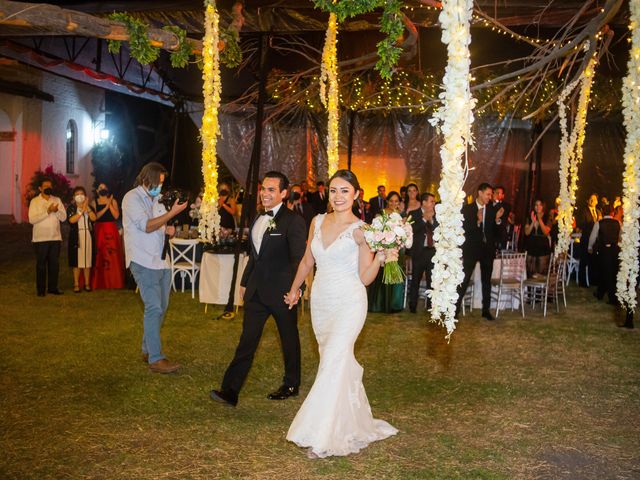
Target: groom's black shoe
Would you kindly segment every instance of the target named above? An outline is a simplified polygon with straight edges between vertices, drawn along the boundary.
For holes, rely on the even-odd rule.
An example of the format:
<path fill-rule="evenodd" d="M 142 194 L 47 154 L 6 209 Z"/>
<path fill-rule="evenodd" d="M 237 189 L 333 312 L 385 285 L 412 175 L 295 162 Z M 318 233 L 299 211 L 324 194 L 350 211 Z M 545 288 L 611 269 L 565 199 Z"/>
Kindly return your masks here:
<path fill-rule="evenodd" d="M 290 397 L 294 397 L 298 395 L 299 391 L 299 387 L 290 387 L 283 384 L 278 390 L 269 394 L 267 398 L 271 400 L 284 400 Z"/>
<path fill-rule="evenodd" d="M 493 321 L 494 319 L 494 318 L 490 312 L 489 310 L 483 310 L 482 313 L 482 317 L 486 319 L 486 320 Z"/>
<path fill-rule="evenodd" d="M 227 406 L 234 407 L 238 404 L 238 395 L 233 392 L 229 391 L 224 391 L 212 390 L 210 393 L 210 398 L 215 401 L 222 403 Z"/>

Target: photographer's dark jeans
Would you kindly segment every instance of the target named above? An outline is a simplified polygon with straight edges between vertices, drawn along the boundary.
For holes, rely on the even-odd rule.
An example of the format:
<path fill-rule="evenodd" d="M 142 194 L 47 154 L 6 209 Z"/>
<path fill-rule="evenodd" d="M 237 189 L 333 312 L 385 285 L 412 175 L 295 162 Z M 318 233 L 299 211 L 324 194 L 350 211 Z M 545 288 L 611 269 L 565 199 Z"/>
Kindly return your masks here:
<path fill-rule="evenodd" d="M 61 245 L 61 241 L 44 241 L 33 243 L 36 255 L 36 276 L 37 294 L 44 295 L 47 290 L 50 292 L 58 290 L 59 258 Z"/>

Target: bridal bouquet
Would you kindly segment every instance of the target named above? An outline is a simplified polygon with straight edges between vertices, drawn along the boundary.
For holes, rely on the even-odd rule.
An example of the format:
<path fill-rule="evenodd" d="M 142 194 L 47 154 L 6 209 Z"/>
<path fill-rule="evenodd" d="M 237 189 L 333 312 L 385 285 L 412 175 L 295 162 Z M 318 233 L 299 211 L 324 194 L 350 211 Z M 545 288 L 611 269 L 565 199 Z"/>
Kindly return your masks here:
<path fill-rule="evenodd" d="M 365 239 L 373 252 L 382 251 L 388 249 L 395 249 L 410 248 L 413 241 L 413 233 L 410 222 L 405 222 L 398 213 L 387 214 L 384 210 L 379 217 L 374 218 L 371 225 L 366 225 L 363 227 Z M 383 284 L 395 284 L 402 283 L 404 279 L 404 273 L 397 261 L 385 262 L 383 274 Z"/>

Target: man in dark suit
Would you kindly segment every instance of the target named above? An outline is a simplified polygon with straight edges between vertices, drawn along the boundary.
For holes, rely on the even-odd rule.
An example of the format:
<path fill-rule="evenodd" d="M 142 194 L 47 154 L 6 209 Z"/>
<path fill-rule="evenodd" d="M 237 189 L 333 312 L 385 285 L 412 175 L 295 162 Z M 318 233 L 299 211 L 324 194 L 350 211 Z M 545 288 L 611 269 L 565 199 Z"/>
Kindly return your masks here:
<path fill-rule="evenodd" d="M 427 289 L 431 288 L 431 276 L 433 265 L 432 261 L 435 253 L 434 232 L 438 224 L 435 215 L 435 198 L 433 194 L 424 192 L 421 196 L 421 208 L 411 212 L 413 235 L 413 243 L 410 251 L 412 266 L 412 275 L 409 293 L 409 308 L 411 313 L 416 313 L 420 283 L 423 275 L 426 274 L 426 279 Z"/>
<path fill-rule="evenodd" d="M 482 289 L 482 316 L 488 320 L 494 319 L 490 312 L 491 288 L 491 278 L 496 247 L 496 236 L 498 232 L 498 225 L 502 223 L 502 217 L 504 209 L 495 210 L 491 202 L 493 191 L 492 187 L 487 183 L 481 183 L 478 188 L 476 198 L 473 203 L 464 205 L 462 209 L 465 240 L 462 247 L 463 257 L 464 280 L 458 288 L 458 299 L 456 311 L 456 318 L 459 313 L 462 300 L 472 276 L 476 263 L 480 262 Z"/>
<path fill-rule="evenodd" d="M 493 188 L 493 206 L 496 211 L 503 209 L 503 213 L 502 218 L 506 220 L 511 212 L 511 205 L 505 201 L 505 191 L 503 186 L 498 185 Z M 499 251 L 505 249 L 509 240 L 509 236 L 508 232 L 509 222 L 505 221 L 498 225 L 498 233 L 496 243 L 496 249 Z"/>
<path fill-rule="evenodd" d="M 315 212 L 315 214 L 321 214 L 327 212 L 328 200 L 328 196 L 325 190 L 325 185 L 323 181 L 318 181 L 316 185 L 317 189 L 315 193 L 310 194 L 310 199 Z"/>
<path fill-rule="evenodd" d="M 369 215 L 369 205 L 364 199 L 364 190 L 361 188 L 358 196 L 355 200 L 353 204 L 352 211 L 354 215 L 366 223 L 370 223 L 371 219 Z"/>
<path fill-rule="evenodd" d="M 232 407 L 237 404 L 239 392 L 249 372 L 267 318 L 272 314 L 277 324 L 284 356 L 285 372 L 282 387 L 267 396 L 273 400 L 282 400 L 298 394 L 300 379 L 300 344 L 297 323 L 297 312 L 284 303 L 284 296 L 289 290 L 306 247 L 306 229 L 303 218 L 287 208 L 283 203 L 287 196 L 288 178 L 280 172 L 268 172 L 263 180 L 260 194 L 265 213 L 256 218 L 251 227 L 249 235 L 251 250 L 248 262 L 241 280 L 241 294 L 244 300 L 243 330 L 233 359 L 225 373 L 220 390 L 212 390 L 209 397 Z"/>
<path fill-rule="evenodd" d="M 384 185 L 379 185 L 377 188 L 378 195 L 376 197 L 372 197 L 369 201 L 370 207 L 370 214 L 371 220 L 377 215 L 387 206 L 386 193 L 386 189 Z"/>
<path fill-rule="evenodd" d="M 588 250 L 588 241 L 595 224 L 597 222 L 602 219 L 602 212 L 597 208 L 598 202 L 598 196 L 595 194 L 591 194 L 588 200 L 587 205 L 580 214 L 577 219 L 577 225 L 580 229 L 582 234 L 580 241 L 580 258 L 579 273 L 578 277 L 580 286 L 587 287 L 587 267 L 589 267 L 589 283 L 592 284 L 596 278 L 595 271 L 596 264 L 592 261 L 593 257 Z"/>
<path fill-rule="evenodd" d="M 308 203 L 303 203 L 302 198 L 302 190 L 300 185 L 295 184 L 290 187 L 290 194 L 287 203 L 288 208 L 299 215 L 302 216 L 305 221 L 308 233 L 312 221 L 315 215 L 313 207 Z"/>
<path fill-rule="evenodd" d="M 615 210 L 612 206 L 607 204 L 605 207 L 605 216 L 600 220 L 594 224 L 588 240 L 588 252 L 596 255 L 599 267 L 599 281 L 597 290 L 594 295 L 600 300 L 607 294 L 609 303 L 616 306 L 618 302 L 616 295 L 616 284 L 619 261 L 618 259 L 620 250 L 619 245 L 621 227 L 619 221 L 613 218 Z"/>

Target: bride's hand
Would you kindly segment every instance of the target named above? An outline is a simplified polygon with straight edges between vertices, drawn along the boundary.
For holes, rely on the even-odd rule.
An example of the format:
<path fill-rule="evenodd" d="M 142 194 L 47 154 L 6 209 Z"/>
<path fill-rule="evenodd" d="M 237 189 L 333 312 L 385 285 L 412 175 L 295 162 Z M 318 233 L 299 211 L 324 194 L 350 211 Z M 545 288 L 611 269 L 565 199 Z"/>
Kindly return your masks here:
<path fill-rule="evenodd" d="M 399 253 L 397 247 L 392 249 L 385 249 L 384 251 L 380 251 L 376 253 L 376 257 L 381 265 L 392 262 L 397 262 L 399 257 Z"/>
<path fill-rule="evenodd" d="M 285 304 L 289 305 L 289 309 L 291 309 L 297 304 L 299 300 L 301 295 L 301 291 L 299 290 L 296 291 L 292 290 L 285 294 L 284 296 L 284 300 Z"/>

